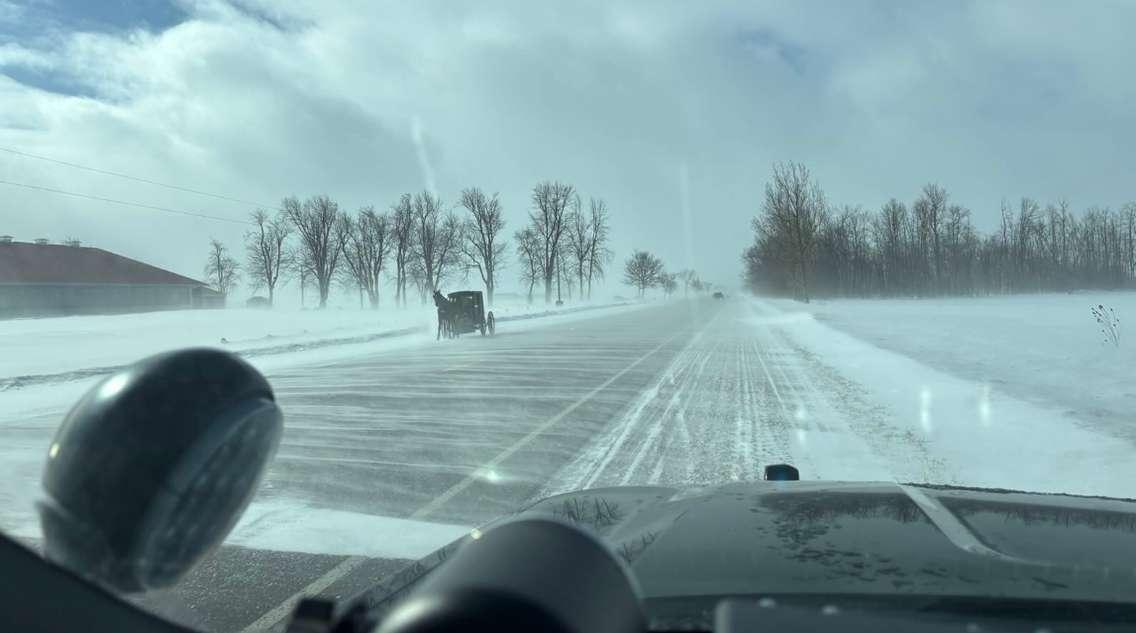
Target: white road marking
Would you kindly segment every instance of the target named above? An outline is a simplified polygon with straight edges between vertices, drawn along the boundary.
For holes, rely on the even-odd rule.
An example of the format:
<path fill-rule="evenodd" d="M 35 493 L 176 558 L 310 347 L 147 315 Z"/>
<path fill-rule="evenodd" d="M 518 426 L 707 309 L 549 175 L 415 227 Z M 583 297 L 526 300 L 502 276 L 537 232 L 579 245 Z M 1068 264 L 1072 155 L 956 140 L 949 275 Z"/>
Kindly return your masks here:
<path fill-rule="evenodd" d="M 265 631 L 278 623 L 289 615 L 301 598 L 316 595 L 347 574 L 367 560 L 364 556 L 352 556 L 345 559 L 321 576 L 241 630 L 241 633 L 249 633 Z"/>
<path fill-rule="evenodd" d="M 649 357 L 653 355 L 680 335 L 681 332 L 673 335 L 628 365 L 598 386 L 531 431 L 474 472 L 410 515 L 410 519 L 420 519 L 432 513 L 445 503 L 480 479 L 475 473 L 495 468 L 517 451 L 545 432 L 560 421 Z"/>

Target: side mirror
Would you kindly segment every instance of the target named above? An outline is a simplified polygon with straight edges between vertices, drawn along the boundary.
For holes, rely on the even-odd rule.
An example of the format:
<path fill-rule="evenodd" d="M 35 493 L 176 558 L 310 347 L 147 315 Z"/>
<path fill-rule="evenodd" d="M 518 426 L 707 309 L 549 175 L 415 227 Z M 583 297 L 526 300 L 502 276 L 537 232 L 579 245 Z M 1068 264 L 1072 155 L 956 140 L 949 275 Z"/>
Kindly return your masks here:
<path fill-rule="evenodd" d="M 227 352 L 208 349 L 191 349 L 151 356 L 101 381 L 85 394 L 65 418 L 50 447 L 42 482 L 45 495 L 38 503 L 47 558 L 124 593 L 170 586 L 225 538 L 248 505 L 278 445 L 282 432 L 282 416 L 267 380 L 247 362 Z"/>

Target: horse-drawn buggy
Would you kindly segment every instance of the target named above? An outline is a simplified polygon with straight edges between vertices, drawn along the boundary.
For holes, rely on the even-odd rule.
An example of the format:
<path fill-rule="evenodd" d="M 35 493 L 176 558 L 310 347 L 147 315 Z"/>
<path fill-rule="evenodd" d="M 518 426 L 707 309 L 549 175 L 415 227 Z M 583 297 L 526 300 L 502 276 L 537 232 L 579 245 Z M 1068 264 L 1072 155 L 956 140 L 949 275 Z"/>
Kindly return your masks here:
<path fill-rule="evenodd" d="M 434 291 L 434 299 L 438 312 L 438 331 L 437 338 L 454 338 L 464 333 L 480 332 L 482 336 L 495 334 L 495 318 L 492 311 L 486 312 L 484 308 L 483 293 L 479 291 L 457 291 L 445 296 L 440 291 Z"/>

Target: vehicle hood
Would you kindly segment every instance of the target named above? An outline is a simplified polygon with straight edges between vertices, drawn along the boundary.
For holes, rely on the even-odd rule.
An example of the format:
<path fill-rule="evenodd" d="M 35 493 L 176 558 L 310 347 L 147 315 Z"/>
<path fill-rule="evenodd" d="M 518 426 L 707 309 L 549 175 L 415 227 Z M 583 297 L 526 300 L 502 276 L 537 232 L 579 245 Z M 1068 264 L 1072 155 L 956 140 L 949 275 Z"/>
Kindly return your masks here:
<path fill-rule="evenodd" d="M 550 516 L 586 527 L 608 544 L 630 567 L 645 599 L 717 595 L 872 595 L 967 596 L 1131 602 L 1136 594 L 1136 502 L 1127 500 L 891 483 L 796 482 L 739 483 L 705 488 L 633 487 L 597 489 L 549 497 L 511 516 Z M 422 575 L 434 565 L 424 560 L 413 568 Z"/>

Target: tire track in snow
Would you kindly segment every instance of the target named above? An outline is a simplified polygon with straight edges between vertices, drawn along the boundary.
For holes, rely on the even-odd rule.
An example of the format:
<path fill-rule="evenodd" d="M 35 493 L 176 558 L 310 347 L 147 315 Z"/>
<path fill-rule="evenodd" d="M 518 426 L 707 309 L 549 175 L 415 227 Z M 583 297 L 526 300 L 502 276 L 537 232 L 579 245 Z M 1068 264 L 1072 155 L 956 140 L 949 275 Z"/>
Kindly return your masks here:
<path fill-rule="evenodd" d="M 537 496 L 599 486 L 638 484 L 695 485 L 761 478 L 760 466 L 771 463 L 792 462 L 811 470 L 813 457 L 805 450 L 794 450 L 793 439 L 799 435 L 796 412 L 806 407 L 822 409 L 808 402 L 811 396 L 802 376 L 795 375 L 786 354 L 778 350 L 767 359 L 768 335 L 749 327 L 741 318 L 715 319 L 676 356 L 669 367 L 629 407 L 627 412 L 595 439 L 581 454 L 547 483 Z"/>
<path fill-rule="evenodd" d="M 791 326 L 779 319 L 781 314 L 751 303 L 750 310 L 756 317 L 754 327 L 763 331 L 765 339 L 778 358 L 790 360 L 780 368 L 803 408 L 798 421 L 809 429 L 803 437 L 806 443 L 810 436 L 826 439 L 831 446 L 819 448 L 825 455 L 809 474 L 802 470 L 804 476 L 850 479 L 892 479 L 902 481 L 950 481 L 942 462 L 930 453 L 926 441 L 906 428 L 901 429 L 891 422 L 892 414 L 884 407 L 872 402 L 863 387 L 825 364 L 821 356 L 797 343 L 790 332 Z M 801 446 L 811 452 L 813 447 Z"/>
<path fill-rule="evenodd" d="M 751 360 L 745 364 L 747 382 L 750 395 L 750 423 L 757 452 L 754 461 L 766 464 L 791 462 L 795 459 L 790 449 L 792 428 L 788 421 L 788 412 L 779 398 L 776 385 L 771 376 L 765 369 L 764 361 L 754 339 L 744 347 L 752 353 Z M 759 376 L 758 367 L 763 369 Z"/>
<path fill-rule="evenodd" d="M 621 431 L 595 467 L 588 469 L 588 475 L 573 489 L 594 487 L 615 460 L 622 457 L 630 460 L 631 465 L 615 472 L 632 473 L 637 465 L 642 462 L 643 456 L 652 446 L 662 428 L 659 419 L 666 416 L 673 407 L 681 393 L 681 389 L 669 399 L 661 414 L 654 413 L 652 409 L 658 407 L 657 400 L 660 393 L 667 387 L 673 387 L 678 379 L 679 385 L 693 362 L 691 351 L 692 345 L 700 336 L 696 335 L 680 353 L 665 372 L 663 377 L 644 394 L 636 404 L 629 419 L 619 425 Z M 647 438 L 641 443 L 631 444 L 630 441 L 641 428 L 646 428 Z M 622 447 L 636 445 L 635 452 L 628 457 L 621 452 Z M 630 476 L 620 478 L 618 483 L 622 485 L 629 483 Z"/>
<path fill-rule="evenodd" d="M 662 430 L 657 417 L 651 410 L 662 391 L 682 380 L 685 373 L 697 359 L 691 354 L 708 329 L 718 320 L 722 312 L 718 312 L 702 329 L 696 332 L 660 375 L 631 405 L 625 414 L 612 423 L 573 460 L 550 479 L 532 499 L 536 499 L 563 492 L 619 483 L 630 483 L 630 478 L 624 478 L 623 473 L 633 473 L 633 468 L 612 466 L 617 461 L 634 464 L 637 457 L 643 454 L 649 445 L 643 442 L 632 450 L 631 440 L 644 433 L 650 435 L 654 425 L 654 438 Z M 662 466 L 658 467 L 660 477 Z"/>
<path fill-rule="evenodd" d="M 628 407 L 625 413 L 603 431 L 586 448 L 543 487 L 537 496 L 601 486 L 637 484 L 692 485 L 759 479 L 761 467 L 773 463 L 793 463 L 805 478 L 888 479 L 935 469 L 936 461 L 928 453 L 926 444 L 888 428 L 885 415 L 854 382 L 824 366 L 822 358 L 796 344 L 786 327 L 767 318 L 756 318 L 753 305 L 720 313 L 675 356 L 671 363 Z"/>

